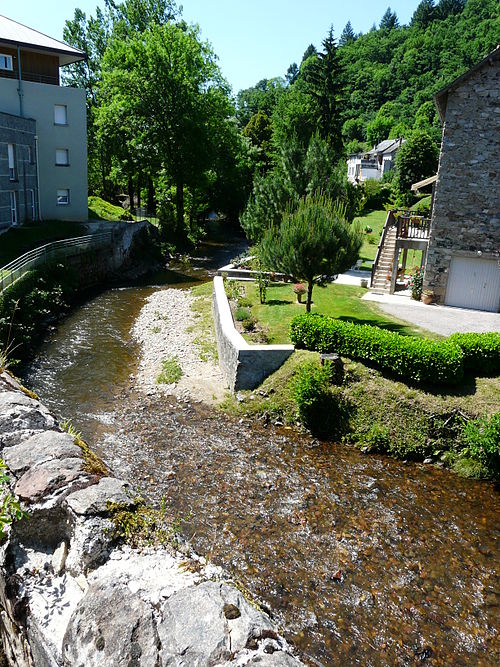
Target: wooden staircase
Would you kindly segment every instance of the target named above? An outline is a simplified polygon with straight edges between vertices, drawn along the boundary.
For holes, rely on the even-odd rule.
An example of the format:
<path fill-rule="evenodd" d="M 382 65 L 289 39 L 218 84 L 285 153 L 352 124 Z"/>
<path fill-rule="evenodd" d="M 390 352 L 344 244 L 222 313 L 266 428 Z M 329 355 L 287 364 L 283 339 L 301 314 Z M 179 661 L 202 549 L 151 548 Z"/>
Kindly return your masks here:
<path fill-rule="evenodd" d="M 397 226 L 392 212 L 389 212 L 386 221 L 377 252 L 377 255 L 373 266 L 371 284 L 371 291 L 378 293 L 390 293 L 391 280 L 386 278 L 391 275 L 394 259 L 394 255 L 396 247 L 397 233 Z"/>

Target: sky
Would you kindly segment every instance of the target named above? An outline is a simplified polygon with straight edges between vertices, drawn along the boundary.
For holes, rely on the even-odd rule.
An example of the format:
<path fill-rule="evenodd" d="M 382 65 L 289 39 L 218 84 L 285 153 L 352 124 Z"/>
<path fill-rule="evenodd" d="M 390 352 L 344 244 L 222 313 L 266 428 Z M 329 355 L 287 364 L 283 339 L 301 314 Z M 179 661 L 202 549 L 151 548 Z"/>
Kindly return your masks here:
<path fill-rule="evenodd" d="M 356 0 L 351 3 L 341 0 L 182 0 L 183 16 L 189 23 L 198 23 L 201 29 L 202 38 L 209 41 L 218 57 L 221 70 L 235 92 L 253 85 L 262 79 L 283 76 L 292 62 L 299 64 L 308 45 L 312 43 L 318 48 L 333 23 L 335 37 L 339 37 L 349 19 L 355 32 L 368 32 L 374 23 L 378 25 L 389 4 L 397 14 L 400 24 L 407 24 L 420 0 Z M 6 0 L 0 0 L 0 13 L 62 41 L 64 21 L 72 18 L 77 7 L 89 15 L 95 14 L 96 5 L 103 7 L 105 0 L 19 0 L 16 4 Z"/>

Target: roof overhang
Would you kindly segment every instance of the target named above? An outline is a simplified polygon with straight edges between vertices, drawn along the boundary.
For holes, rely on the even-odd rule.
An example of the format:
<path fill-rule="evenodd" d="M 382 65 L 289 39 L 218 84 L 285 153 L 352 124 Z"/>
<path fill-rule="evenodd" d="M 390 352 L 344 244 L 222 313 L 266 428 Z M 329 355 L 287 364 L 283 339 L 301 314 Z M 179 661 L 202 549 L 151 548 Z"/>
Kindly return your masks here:
<path fill-rule="evenodd" d="M 438 175 L 437 177 L 437 174 L 431 177 L 430 177 L 418 182 L 411 185 L 411 191 L 416 192 L 423 188 L 436 182 Z"/>

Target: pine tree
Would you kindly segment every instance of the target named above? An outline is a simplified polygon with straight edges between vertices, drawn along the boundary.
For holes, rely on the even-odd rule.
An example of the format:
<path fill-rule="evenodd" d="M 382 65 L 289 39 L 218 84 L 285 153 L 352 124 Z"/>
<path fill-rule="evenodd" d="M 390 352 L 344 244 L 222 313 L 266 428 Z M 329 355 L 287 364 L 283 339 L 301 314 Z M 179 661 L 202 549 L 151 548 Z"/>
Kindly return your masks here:
<path fill-rule="evenodd" d="M 350 21 L 348 21 L 343 31 L 339 40 L 339 46 L 342 46 L 348 43 L 355 41 L 356 37 L 354 32 Z"/>
<path fill-rule="evenodd" d="M 290 86 L 291 85 L 296 81 L 298 77 L 300 72 L 297 63 L 293 62 L 288 68 L 285 77 Z"/>
<path fill-rule="evenodd" d="M 312 55 L 318 54 L 317 53 L 316 47 L 312 44 L 310 44 L 305 51 L 304 54 L 302 58 L 302 62 L 304 62 Z"/>
<path fill-rule="evenodd" d="M 422 0 L 416 9 L 412 17 L 410 24 L 411 26 L 415 26 L 424 29 L 437 17 L 436 9 L 434 5 L 434 0 Z"/>
<path fill-rule="evenodd" d="M 342 65 L 340 60 L 332 26 L 322 44 L 323 50 L 318 56 L 314 66 L 307 72 L 307 80 L 310 94 L 316 99 L 319 110 L 318 128 L 321 137 L 327 140 L 335 154 L 339 157 L 342 150 L 342 128 L 341 115 L 345 104 L 344 95 L 345 85 Z"/>
<path fill-rule="evenodd" d="M 399 22 L 396 13 L 391 11 L 391 7 L 388 7 L 380 22 L 380 29 L 391 30 L 395 28 L 399 27 Z"/>

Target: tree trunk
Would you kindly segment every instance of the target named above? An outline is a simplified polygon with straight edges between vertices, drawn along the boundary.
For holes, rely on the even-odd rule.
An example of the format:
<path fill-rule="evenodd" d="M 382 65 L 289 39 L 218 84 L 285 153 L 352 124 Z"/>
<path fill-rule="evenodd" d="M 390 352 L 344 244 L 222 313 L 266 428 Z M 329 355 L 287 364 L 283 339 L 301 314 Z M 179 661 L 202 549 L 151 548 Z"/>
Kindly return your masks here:
<path fill-rule="evenodd" d="M 130 212 L 132 215 L 134 208 L 134 191 L 133 180 L 131 175 L 129 175 L 128 178 L 128 185 L 129 207 Z"/>
<path fill-rule="evenodd" d="M 183 183 L 182 179 L 178 178 L 176 186 L 176 220 L 177 234 L 184 237 L 184 202 Z"/>
<path fill-rule="evenodd" d="M 307 298 L 306 307 L 306 311 L 308 314 L 311 310 L 312 296 L 313 286 L 314 284 L 312 280 L 308 280 Z"/>
<path fill-rule="evenodd" d="M 137 208 L 141 208 L 141 174 L 139 173 L 137 177 Z"/>

